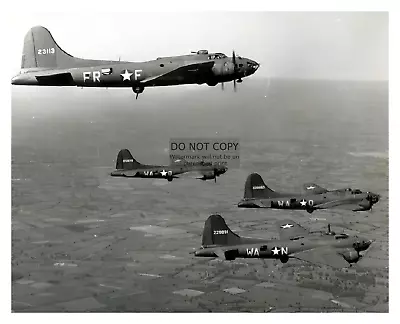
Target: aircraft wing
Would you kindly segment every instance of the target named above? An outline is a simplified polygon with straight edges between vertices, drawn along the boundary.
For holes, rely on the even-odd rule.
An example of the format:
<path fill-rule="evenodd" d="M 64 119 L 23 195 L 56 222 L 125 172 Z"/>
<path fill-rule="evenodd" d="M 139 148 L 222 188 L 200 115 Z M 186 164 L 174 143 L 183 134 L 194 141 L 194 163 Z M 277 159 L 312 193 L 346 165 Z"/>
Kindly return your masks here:
<path fill-rule="evenodd" d="M 316 184 L 312 183 L 305 183 L 303 186 L 303 190 L 308 194 L 322 194 L 328 192 L 328 190 Z"/>
<path fill-rule="evenodd" d="M 345 251 L 345 249 L 339 250 L 329 246 L 322 247 L 318 247 L 304 251 L 299 252 L 291 254 L 291 256 L 301 260 L 315 264 L 326 265 L 335 268 L 343 268 L 348 266 L 347 262 L 340 253 Z"/>
<path fill-rule="evenodd" d="M 292 239 L 298 237 L 303 237 L 308 235 L 309 231 L 297 223 L 287 219 L 285 220 L 280 220 L 276 222 L 276 226 L 277 226 L 280 239 L 285 240 Z"/>
<path fill-rule="evenodd" d="M 348 200 L 350 199 L 337 199 L 339 200 L 335 200 L 320 204 L 313 205 L 313 209 L 321 209 L 334 208 L 347 209 L 351 210 L 362 207 L 365 208 L 369 207 L 369 202 L 365 201 L 365 203 L 363 200 L 355 201 L 354 199 Z"/>
<path fill-rule="evenodd" d="M 212 172 L 194 170 L 190 170 L 185 172 L 184 172 L 180 174 L 180 178 L 181 177 L 192 179 L 200 179 L 204 177 L 202 176 L 212 176 L 215 174 Z"/>
<path fill-rule="evenodd" d="M 170 79 L 175 79 L 181 77 L 183 81 L 183 79 L 193 77 L 193 78 L 200 74 L 200 75 L 205 73 L 210 72 L 214 64 L 214 61 L 203 61 L 205 62 L 200 62 L 188 64 L 180 67 L 172 71 L 156 76 L 150 77 L 141 81 L 141 84 L 145 85 L 150 84 L 157 81 L 166 81 Z"/>

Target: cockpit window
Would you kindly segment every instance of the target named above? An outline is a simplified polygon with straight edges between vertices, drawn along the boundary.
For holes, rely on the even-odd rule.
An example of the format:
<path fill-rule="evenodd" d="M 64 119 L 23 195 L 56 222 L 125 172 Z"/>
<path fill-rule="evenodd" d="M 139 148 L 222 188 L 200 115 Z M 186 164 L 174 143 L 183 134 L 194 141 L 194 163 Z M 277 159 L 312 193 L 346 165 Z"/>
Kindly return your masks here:
<path fill-rule="evenodd" d="M 335 239 L 343 239 L 348 238 L 348 235 L 343 233 L 344 234 L 339 234 L 335 236 Z"/>
<path fill-rule="evenodd" d="M 208 59 L 209 58 L 211 60 L 226 58 L 227 56 L 225 54 L 221 53 L 217 53 L 209 55 Z"/>
<path fill-rule="evenodd" d="M 356 189 L 351 192 L 354 194 L 360 194 L 363 192 L 359 189 Z"/>

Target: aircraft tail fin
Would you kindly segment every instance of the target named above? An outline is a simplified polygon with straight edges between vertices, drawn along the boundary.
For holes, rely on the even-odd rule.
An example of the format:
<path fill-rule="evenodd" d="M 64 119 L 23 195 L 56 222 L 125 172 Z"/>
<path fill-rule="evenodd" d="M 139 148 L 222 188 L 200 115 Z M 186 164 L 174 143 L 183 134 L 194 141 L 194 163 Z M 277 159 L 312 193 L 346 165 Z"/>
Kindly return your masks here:
<path fill-rule="evenodd" d="M 37 69 L 46 69 L 82 67 L 111 63 L 113 61 L 102 61 L 78 58 L 71 55 L 66 52 L 57 44 L 49 30 L 41 26 L 35 26 L 29 30 L 24 39 L 21 67 L 22 70 Z"/>
<path fill-rule="evenodd" d="M 142 164 L 141 164 L 134 159 L 132 155 L 128 149 L 123 149 L 119 151 L 117 158 L 116 165 L 116 169 L 120 169 L 119 170 L 123 169 L 128 170 L 137 168 L 142 166 Z"/>
<path fill-rule="evenodd" d="M 216 214 L 212 214 L 214 215 L 209 216 L 205 223 L 202 240 L 202 246 L 219 245 L 232 245 L 239 244 L 241 240 L 240 236 L 234 233 L 230 230 L 222 216 Z"/>
<path fill-rule="evenodd" d="M 21 66 L 21 69 L 44 68 L 71 67 L 75 59 L 75 58 L 60 48 L 49 31 L 45 28 L 41 26 L 36 26 L 29 30 L 24 39 L 24 43 Z"/>
<path fill-rule="evenodd" d="M 247 178 L 245 184 L 244 194 L 244 198 L 269 198 L 274 197 L 275 193 L 275 192 L 266 185 L 263 180 L 261 176 L 257 173 L 251 173 Z"/>

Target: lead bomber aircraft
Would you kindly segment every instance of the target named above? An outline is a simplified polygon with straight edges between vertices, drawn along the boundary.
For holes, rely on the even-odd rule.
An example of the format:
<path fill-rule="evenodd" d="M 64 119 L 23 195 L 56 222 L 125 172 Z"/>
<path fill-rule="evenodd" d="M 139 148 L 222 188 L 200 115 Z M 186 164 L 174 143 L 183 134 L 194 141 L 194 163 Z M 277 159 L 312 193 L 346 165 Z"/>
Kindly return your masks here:
<path fill-rule="evenodd" d="M 372 243 L 372 240 L 355 236 L 350 236 L 344 233 L 336 235 L 336 233 L 330 231 L 330 225 L 328 225 L 328 232 L 310 232 L 298 224 L 290 220 L 284 220 L 276 222 L 280 238 L 277 240 L 268 240 L 260 238 L 241 237 L 230 230 L 222 216 L 214 214 L 206 220 L 203 232 L 201 248 L 193 252 L 196 257 L 224 258 L 227 260 L 234 260 L 237 258 L 250 258 L 275 259 L 285 263 L 291 258 L 293 258 L 317 264 L 321 264 L 337 268 L 342 268 L 358 262 L 363 256 L 360 252 L 366 251 Z"/>
<path fill-rule="evenodd" d="M 362 192 L 361 190 L 348 188 L 335 190 L 328 190 L 314 183 L 307 183 L 303 185 L 303 193 L 282 193 L 276 192 L 269 188 L 264 182 L 261 176 L 257 173 L 253 173 L 248 176 L 245 184 L 244 197 L 238 204 L 238 207 L 247 208 L 263 208 L 286 209 L 296 209 L 305 210 L 310 213 L 318 209 L 326 209 L 335 208 L 350 209 L 353 211 L 364 211 L 371 210 L 373 205 L 379 201 L 380 195 L 370 192 Z"/>
<path fill-rule="evenodd" d="M 37 26 L 30 29 L 26 35 L 24 41 L 21 69 L 20 73 L 12 79 L 12 85 L 57 86 L 102 87 L 130 87 L 137 96 L 144 91 L 145 87 L 168 86 L 186 84 L 205 84 L 212 86 L 222 83 L 232 81 L 234 82 L 234 88 L 236 92 L 236 82 L 242 82 L 242 78 L 252 75 L 259 67 L 259 63 L 236 55 L 233 50 L 232 59 L 221 53 L 208 53 L 208 50 L 200 50 L 188 55 L 165 57 L 160 57 L 155 60 L 140 62 L 116 61 L 83 59 L 74 57 L 61 49 L 47 29 L 41 26 Z"/>
<path fill-rule="evenodd" d="M 196 163 L 191 164 L 186 161 L 179 159 L 167 166 L 157 165 L 148 165 L 142 164 L 135 160 L 128 149 L 124 149 L 119 151 L 117 158 L 115 171 L 111 172 L 111 176 L 118 177 L 152 178 L 157 178 L 166 179 L 170 182 L 180 174 L 189 173 L 196 174 L 196 178 L 202 180 L 209 180 L 214 179 L 215 183 L 217 178 L 228 170 L 227 166 L 220 164 L 213 164 L 210 162 L 205 162 L 201 161 Z"/>

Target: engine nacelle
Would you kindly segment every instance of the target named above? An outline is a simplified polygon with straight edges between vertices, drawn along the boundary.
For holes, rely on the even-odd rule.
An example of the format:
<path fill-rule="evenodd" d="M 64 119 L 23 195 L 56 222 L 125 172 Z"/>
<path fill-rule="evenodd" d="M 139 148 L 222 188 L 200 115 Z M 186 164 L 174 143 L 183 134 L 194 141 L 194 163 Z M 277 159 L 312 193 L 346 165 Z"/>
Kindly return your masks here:
<path fill-rule="evenodd" d="M 215 178 L 215 175 L 203 175 L 202 180 L 211 180 Z"/>
<path fill-rule="evenodd" d="M 282 264 L 283 263 L 287 263 L 289 259 L 289 256 L 287 255 L 283 255 L 279 258 Z"/>
<path fill-rule="evenodd" d="M 214 64 L 213 68 L 212 69 L 214 75 L 217 76 L 222 76 L 231 75 L 235 72 L 234 65 L 232 62 L 226 62 L 222 64 L 222 62 L 220 63 Z"/>
<path fill-rule="evenodd" d="M 348 251 L 343 253 L 342 255 L 345 260 L 349 263 L 353 263 L 357 262 L 360 258 L 360 256 L 358 252 L 354 250 L 352 251 Z"/>

